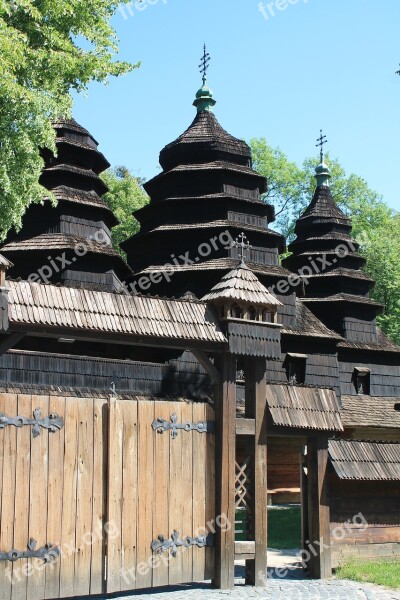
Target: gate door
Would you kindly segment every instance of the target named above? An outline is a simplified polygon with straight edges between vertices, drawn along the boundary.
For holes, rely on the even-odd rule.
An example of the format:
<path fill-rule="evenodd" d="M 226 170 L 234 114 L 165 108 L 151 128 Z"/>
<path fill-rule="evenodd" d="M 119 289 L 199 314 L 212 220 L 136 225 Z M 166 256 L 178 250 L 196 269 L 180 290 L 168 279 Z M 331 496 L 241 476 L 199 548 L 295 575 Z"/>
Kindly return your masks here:
<path fill-rule="evenodd" d="M 206 404 L 141 400 L 110 401 L 109 422 L 107 544 L 107 593 L 205 580 L 213 577 L 213 534 L 215 526 L 215 437 L 213 432 L 214 410 Z"/>

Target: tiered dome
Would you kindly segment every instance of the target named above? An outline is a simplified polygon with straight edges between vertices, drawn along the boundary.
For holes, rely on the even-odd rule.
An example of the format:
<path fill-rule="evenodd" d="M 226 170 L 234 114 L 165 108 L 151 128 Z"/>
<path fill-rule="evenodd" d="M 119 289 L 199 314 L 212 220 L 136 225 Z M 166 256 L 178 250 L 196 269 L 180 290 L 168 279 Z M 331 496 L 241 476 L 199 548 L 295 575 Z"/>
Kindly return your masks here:
<path fill-rule="evenodd" d="M 366 261 L 358 252 L 360 244 L 351 237 L 352 226 L 350 220 L 340 209 L 333 198 L 329 184 L 330 172 L 327 166 L 323 163 L 316 168 L 317 187 L 312 202 L 296 223 L 295 231 L 297 238 L 288 246 L 292 254 L 282 262 L 286 268 L 303 275 L 305 295 L 304 301 L 323 322 L 342 335 L 354 341 L 373 341 L 376 336 L 375 317 L 382 307 L 367 296 L 375 283 L 361 271 Z M 334 302 L 335 310 L 331 309 Z"/>
<path fill-rule="evenodd" d="M 110 166 L 102 153 L 98 151 L 98 144 L 89 132 L 72 119 L 54 122 L 56 133 L 57 156 L 44 149 L 43 154 L 46 165 L 40 180 L 43 186 L 52 191 L 59 203 L 55 208 L 48 199 L 41 205 L 30 205 L 24 217 L 21 232 L 11 231 L 1 251 L 15 264 L 10 271 L 10 276 L 26 278 L 32 275 L 35 280 L 58 282 L 66 285 L 114 291 L 121 288 L 121 282 L 131 276 L 131 271 L 111 245 L 111 228 L 119 222 L 101 197 L 108 190 L 99 174 Z"/>
<path fill-rule="evenodd" d="M 174 141 L 166 146 L 160 153 L 160 163 L 164 171 L 144 185 L 151 199 L 150 204 L 136 212 L 135 217 L 141 222 L 141 232 L 121 244 L 127 255 L 129 264 L 136 274 L 136 282 L 145 275 L 157 272 L 173 274 L 173 281 L 169 275 L 147 289 L 151 293 L 180 296 L 190 289 L 200 297 L 221 279 L 221 270 L 227 272 L 237 265 L 238 251 L 230 244 L 243 230 L 253 247 L 247 261 L 252 270 L 273 281 L 289 275 L 279 264 L 279 254 L 285 250 L 284 237 L 269 229 L 269 225 L 274 219 L 274 208 L 263 201 L 261 196 L 267 189 L 266 179 L 252 169 L 251 150 L 245 142 L 232 136 L 222 128 L 212 111 L 215 101 L 209 88 L 204 84 L 196 97 L 197 115 L 188 129 Z"/>

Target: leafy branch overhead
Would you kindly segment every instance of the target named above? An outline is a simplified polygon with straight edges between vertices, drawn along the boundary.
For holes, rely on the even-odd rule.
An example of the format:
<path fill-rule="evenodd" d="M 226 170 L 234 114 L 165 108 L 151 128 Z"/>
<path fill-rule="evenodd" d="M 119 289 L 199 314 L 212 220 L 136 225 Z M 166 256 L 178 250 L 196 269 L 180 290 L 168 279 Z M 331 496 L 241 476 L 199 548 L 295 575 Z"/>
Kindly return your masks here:
<path fill-rule="evenodd" d="M 114 213 L 121 223 L 112 229 L 112 239 L 114 248 L 122 254 L 119 244 L 139 231 L 139 224 L 133 215 L 134 212 L 148 203 L 149 199 L 142 186 L 143 180 L 134 176 L 125 166 L 121 166 L 106 170 L 101 176 L 110 190 L 103 197 L 109 207 Z"/>
<path fill-rule="evenodd" d="M 39 202 L 48 194 L 38 182 L 44 164 L 39 149 L 46 147 L 55 151 L 55 133 L 51 125 L 51 119 L 70 116 L 72 103 L 70 90 L 84 91 L 91 81 L 106 82 L 109 76 L 117 76 L 131 71 L 139 65 L 114 60 L 118 47 L 118 41 L 114 30 L 110 24 L 110 19 L 120 3 L 107 0 L 0 0 L 0 50 L 2 58 L 2 68 L 0 72 L 0 177 L 2 219 L 0 233 L 2 238 L 12 226 L 20 227 L 22 217 L 28 205 L 33 202 Z"/>

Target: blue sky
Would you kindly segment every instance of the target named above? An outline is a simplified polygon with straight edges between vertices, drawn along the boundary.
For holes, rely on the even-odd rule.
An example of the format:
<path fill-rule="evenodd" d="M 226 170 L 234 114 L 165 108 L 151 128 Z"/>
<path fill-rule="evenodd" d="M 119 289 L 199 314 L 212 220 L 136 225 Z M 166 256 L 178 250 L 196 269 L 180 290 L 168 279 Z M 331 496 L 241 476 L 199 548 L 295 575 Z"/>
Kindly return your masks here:
<path fill-rule="evenodd" d="M 159 172 L 158 157 L 161 148 L 185 130 L 194 117 L 193 98 L 201 83 L 198 67 L 204 41 L 212 57 L 208 81 L 218 102 L 215 111 L 221 125 L 239 138 L 264 137 L 274 146 L 279 146 L 291 160 L 301 163 L 305 157 L 317 153 L 315 142 L 321 127 L 328 136 L 330 153 L 339 159 L 348 171 L 362 176 L 393 207 L 400 210 L 399 155 L 400 123 L 400 78 L 394 74 L 400 61 L 400 0 L 287 0 L 263 1 L 265 16 L 259 11 L 259 0 L 146 0 L 146 4 L 140 12 L 133 2 L 131 13 L 116 12 L 113 22 L 120 39 L 120 58 L 141 63 L 141 68 L 127 76 L 111 80 L 108 86 L 92 84 L 87 97 L 76 97 L 74 113 L 76 119 L 90 130 L 100 143 L 100 148 L 114 166 L 124 164 L 141 177 L 150 178 Z"/>

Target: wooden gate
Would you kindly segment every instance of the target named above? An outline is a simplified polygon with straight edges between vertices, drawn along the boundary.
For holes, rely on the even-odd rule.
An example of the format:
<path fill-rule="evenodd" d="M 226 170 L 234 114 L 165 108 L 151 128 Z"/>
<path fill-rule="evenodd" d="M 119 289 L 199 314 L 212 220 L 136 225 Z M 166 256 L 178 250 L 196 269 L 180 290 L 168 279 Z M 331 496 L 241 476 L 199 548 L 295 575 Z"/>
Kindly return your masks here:
<path fill-rule="evenodd" d="M 182 429 L 178 426 L 185 422 L 194 425 L 214 422 L 213 410 L 206 404 L 141 400 L 119 400 L 1 393 L 0 398 L 0 600 L 37 600 L 115 592 L 208 579 L 213 576 L 213 547 L 202 547 L 206 535 L 214 530 L 215 462 L 214 435 L 190 428 Z M 165 548 L 174 531 L 177 551 Z M 179 428 L 170 430 L 171 416 Z"/>

